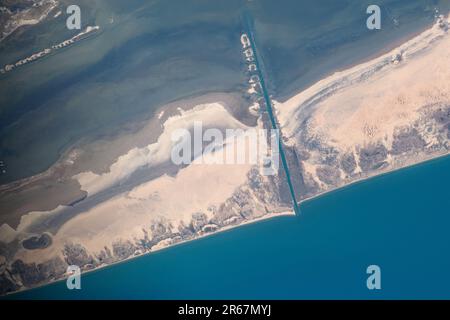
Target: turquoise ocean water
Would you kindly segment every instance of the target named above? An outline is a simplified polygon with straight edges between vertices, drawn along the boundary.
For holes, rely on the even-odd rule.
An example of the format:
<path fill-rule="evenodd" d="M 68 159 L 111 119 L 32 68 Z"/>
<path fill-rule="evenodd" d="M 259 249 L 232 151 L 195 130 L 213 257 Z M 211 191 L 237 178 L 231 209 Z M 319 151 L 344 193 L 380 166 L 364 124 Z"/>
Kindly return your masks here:
<path fill-rule="evenodd" d="M 281 217 L 245 226 L 161 251 L 84 275 L 81 280 L 82 290 L 69 292 L 64 281 L 15 295 L 9 298 L 54 299 L 132 299 L 199 299 L 203 298 L 220 299 L 294 299 L 298 298 L 387 299 L 419 298 L 430 299 L 450 298 L 450 193 L 448 184 L 450 180 L 450 157 L 445 157 L 364 181 L 301 204 L 302 217 Z M 369 291 L 366 286 L 366 267 L 373 264 L 379 265 L 381 269 L 381 291 Z"/>
<path fill-rule="evenodd" d="M 100 24 L 103 30 L 98 35 L 56 55 L 25 67 L 0 79 L 0 159 L 7 164 L 8 173 L 0 177 L 0 184 L 40 172 L 52 164 L 66 148 L 80 139 L 115 132 L 125 123 L 151 116 L 156 107 L 177 99 L 209 92 L 238 92 L 243 90 L 245 83 L 239 38 L 242 28 L 240 17 L 243 7 L 247 7 L 254 17 L 259 49 L 266 69 L 269 91 L 278 98 L 288 97 L 333 71 L 364 60 L 408 35 L 422 29 L 433 21 L 434 8 L 449 9 L 447 0 L 379 0 L 383 10 L 383 30 L 372 34 L 365 27 L 367 0 L 333 1 L 284 0 L 282 4 L 269 0 L 248 2 L 237 0 L 215 3 L 205 0 L 192 4 L 182 0 L 152 2 L 107 0 L 92 2 L 83 0 L 84 24 Z M 149 299 L 252 298 L 285 299 L 304 298 L 450 298 L 450 193 L 447 184 L 450 179 L 450 158 L 446 157 L 363 182 L 301 204 L 301 217 L 282 217 L 242 227 L 83 275 L 81 291 L 67 291 L 64 281 L 8 297 L 40 299 L 135 298 Z M 38 27 L 25 37 L 0 44 L 0 62 L 6 63 L 68 37 L 62 17 L 51 24 Z M 372 264 L 380 265 L 382 273 L 382 290 L 375 292 L 366 289 L 366 267 Z M 394 26 L 393 17 L 400 21 L 400 26 Z"/>

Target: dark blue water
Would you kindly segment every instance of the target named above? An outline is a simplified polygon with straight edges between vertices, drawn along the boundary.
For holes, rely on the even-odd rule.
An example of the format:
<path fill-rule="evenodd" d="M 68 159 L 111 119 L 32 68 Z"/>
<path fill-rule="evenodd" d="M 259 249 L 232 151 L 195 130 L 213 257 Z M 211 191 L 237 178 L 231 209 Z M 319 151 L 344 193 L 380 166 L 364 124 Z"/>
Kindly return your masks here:
<path fill-rule="evenodd" d="M 359 183 L 302 204 L 302 215 L 298 217 L 283 217 L 249 225 L 165 250 L 82 276 L 82 290 L 69 292 L 64 281 L 13 296 L 15 298 L 46 298 L 55 299 L 90 298 L 189 299 L 212 298 L 278 299 L 307 298 L 358 298 L 381 299 L 410 298 L 450 298 L 450 194 L 448 184 L 450 180 L 450 156 Z M 381 267 L 381 291 L 369 291 L 366 286 L 366 267 L 372 263 Z"/>

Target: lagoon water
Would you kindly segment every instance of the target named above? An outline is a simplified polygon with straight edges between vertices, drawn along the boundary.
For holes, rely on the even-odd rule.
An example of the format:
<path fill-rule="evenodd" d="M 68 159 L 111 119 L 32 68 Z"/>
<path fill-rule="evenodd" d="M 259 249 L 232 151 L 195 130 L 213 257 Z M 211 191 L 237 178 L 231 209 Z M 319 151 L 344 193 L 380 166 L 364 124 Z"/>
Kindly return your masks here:
<path fill-rule="evenodd" d="M 280 101 L 333 71 L 367 59 L 432 22 L 434 5 L 446 10 L 450 4 L 444 0 L 380 0 L 383 10 L 383 30 L 377 33 L 369 33 L 365 27 L 365 9 L 371 1 L 352 0 L 341 2 L 322 0 L 313 5 L 311 1 L 285 0 L 282 5 L 270 0 L 249 2 L 237 0 L 224 2 L 219 7 L 206 0 L 191 6 L 184 1 L 156 1 L 143 4 L 139 1 L 105 0 L 86 5 L 85 24 L 98 24 L 103 29 L 98 35 L 56 55 L 22 68 L 0 79 L 0 157 L 8 166 L 8 173 L 0 176 L 0 184 L 41 172 L 55 162 L 63 151 L 81 139 L 111 134 L 126 124 L 151 117 L 156 107 L 177 99 L 212 92 L 242 92 L 245 84 L 239 37 L 242 27 L 239 17 L 243 7 L 248 7 L 255 19 L 255 31 L 267 75 L 269 91 Z M 63 281 L 8 297 L 12 298 L 53 299 L 123 298 L 156 299 L 244 298 L 248 299 L 345 298 L 450 298 L 450 192 L 447 184 L 450 179 L 450 158 L 446 157 L 363 182 L 303 203 L 301 217 L 281 217 L 234 229 L 83 275 L 81 291 L 69 291 Z M 64 28 L 63 17 L 48 26 L 37 27 L 26 38 L 0 44 L 0 62 L 4 64 L 71 36 Z M 366 267 L 373 264 L 380 265 L 382 274 L 382 291 L 369 291 L 366 286 Z M 394 26 L 393 17 L 400 19 L 400 26 Z"/>
<path fill-rule="evenodd" d="M 6 183 L 40 173 L 48 168 L 72 145 L 119 133 L 125 126 L 153 117 L 157 108 L 171 101 L 212 92 L 246 92 L 246 81 L 239 38 L 242 28 L 240 14 L 245 7 L 253 14 L 258 45 L 267 73 L 266 81 L 269 91 L 278 101 L 288 98 L 303 88 L 334 71 L 365 60 L 432 23 L 434 14 L 433 8 L 438 7 L 445 13 L 450 7 L 448 0 L 378 0 L 383 9 L 383 29 L 376 32 L 369 32 L 365 26 L 366 10 L 371 0 L 351 0 L 345 1 L 321 0 L 313 2 L 305 0 L 261 1 L 231 0 L 218 3 L 206 0 L 187 2 L 183 0 L 159 1 L 84 0 L 79 2 L 83 12 L 83 26 L 99 25 L 101 31 L 96 35 L 68 49 L 0 77 L 0 159 L 6 164 L 7 172 L 0 175 L 0 184 Z M 0 44 L 0 65 L 10 63 L 77 34 L 65 28 L 65 14 L 49 23 L 35 26 L 20 37 L 12 37 Z M 393 17 L 401 21 L 397 27 L 393 24 Z"/>
<path fill-rule="evenodd" d="M 412 298 L 435 299 L 450 298 L 450 193 L 448 183 L 450 179 L 450 157 L 445 157 L 361 182 L 301 204 L 301 217 L 282 217 L 249 225 L 184 244 L 84 275 L 81 281 L 82 290 L 68 290 L 64 281 L 11 296 L 9 298 L 46 299 L 132 299 L 228 299 L 293 299 L 298 298 L 381 299 Z M 373 264 L 380 266 L 382 290 L 370 292 L 366 286 L 366 267 Z"/>

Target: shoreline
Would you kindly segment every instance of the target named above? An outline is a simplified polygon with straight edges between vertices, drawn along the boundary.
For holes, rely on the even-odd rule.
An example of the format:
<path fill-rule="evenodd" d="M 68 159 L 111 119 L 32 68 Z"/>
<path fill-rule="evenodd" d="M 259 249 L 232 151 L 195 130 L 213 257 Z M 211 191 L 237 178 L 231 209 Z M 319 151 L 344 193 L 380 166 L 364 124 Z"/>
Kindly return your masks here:
<path fill-rule="evenodd" d="M 277 103 L 277 115 L 281 125 L 284 144 L 295 148 L 308 150 L 308 159 L 302 160 L 305 172 L 312 175 L 315 182 L 319 183 L 319 187 L 311 192 L 306 188 L 300 203 L 320 196 L 327 193 L 370 178 L 392 172 L 444 156 L 449 155 L 448 139 L 441 127 L 441 120 L 434 120 L 434 109 L 422 111 L 424 109 L 413 109 L 418 115 L 409 116 L 406 102 L 397 108 L 397 113 L 403 110 L 402 117 L 383 109 L 378 112 L 380 121 L 376 122 L 376 112 L 372 112 L 370 102 L 359 102 L 358 90 L 376 90 L 368 85 L 384 75 L 404 71 L 403 61 L 418 69 L 425 59 L 440 52 L 445 52 L 448 39 L 448 26 L 450 16 L 440 15 L 432 26 L 420 32 L 413 38 L 386 53 L 383 49 L 378 57 L 361 64 L 356 64 L 346 70 L 333 72 L 330 76 L 315 83 L 307 89 L 283 102 Z M 378 169 L 361 169 L 358 164 L 347 174 L 338 164 L 335 182 L 329 182 L 314 175 L 317 168 L 334 168 L 335 164 L 321 160 L 320 148 L 308 147 L 300 138 L 302 133 L 311 138 L 316 133 L 320 142 L 325 141 L 323 146 L 333 148 L 340 157 L 347 151 L 353 158 L 359 159 L 359 148 L 370 154 L 372 145 L 381 145 L 386 152 L 387 165 Z M 420 131 L 423 147 L 412 147 L 402 153 L 393 150 L 392 143 L 396 140 L 398 146 L 400 139 L 397 130 L 411 124 Z M 355 100 L 355 109 L 336 108 L 339 104 Z M 438 55 L 439 66 L 434 67 L 444 69 L 448 60 Z M 417 104 L 427 106 L 428 100 L 419 96 Z M 374 131 L 367 133 L 359 129 L 363 125 Z M 398 77 L 400 83 L 409 74 L 405 72 Z M 426 126 L 431 126 L 427 132 L 434 132 L 428 136 L 423 133 Z M 380 85 L 377 89 L 389 94 L 390 92 Z M 420 81 L 415 87 L 427 89 Z M 306 126 L 301 127 L 298 123 L 309 120 Z M 442 94 L 447 91 L 448 86 L 443 85 Z M 394 99 L 395 93 L 385 99 Z M 449 104 L 444 100 L 442 108 Z M 384 126 L 382 115 L 387 119 Z M 438 72 L 436 79 L 443 75 Z M 344 98 L 338 99 L 340 92 Z M 322 127 L 331 128 L 320 131 Z M 339 120 L 332 120 L 334 115 Z M 445 117 L 442 124 L 445 128 Z M 431 76 L 426 73 L 422 77 Z M 362 104 L 364 108 L 357 109 Z"/>
<path fill-rule="evenodd" d="M 179 246 L 187 244 L 191 242 L 212 236 L 214 236 L 224 232 L 227 232 L 244 226 L 249 225 L 260 222 L 268 221 L 274 218 L 283 217 L 294 217 L 296 216 L 294 212 L 285 211 L 287 212 L 273 213 L 269 213 L 255 219 L 250 220 L 246 220 L 245 222 L 235 225 L 229 225 L 215 231 L 203 234 L 190 239 L 183 240 L 163 247 L 158 248 L 154 250 L 142 253 L 137 255 L 133 255 L 125 259 L 108 264 L 102 265 L 96 268 L 87 270 L 81 272 L 81 276 L 82 275 L 90 274 L 111 267 L 124 263 L 156 253 Z M 11 297 L 18 294 L 25 292 L 29 292 L 35 290 L 60 282 L 67 280 L 67 275 L 62 278 L 58 279 L 33 287 L 27 288 L 23 288 L 17 291 L 5 294 L 4 296 L 0 296 L 0 300 L 7 297 Z"/>
<path fill-rule="evenodd" d="M 287 145 L 291 145 L 291 140 L 294 135 L 292 127 L 292 119 L 296 119 L 299 113 L 312 112 L 321 101 L 334 93 L 345 90 L 358 83 L 363 81 L 365 77 L 371 77 L 373 72 L 381 73 L 387 70 L 392 70 L 397 66 L 393 62 L 394 56 L 400 54 L 400 61 L 407 60 L 414 60 L 415 56 L 429 50 L 431 45 L 435 45 L 438 40 L 444 37 L 447 31 L 444 27 L 440 28 L 440 18 L 446 24 L 450 23 L 450 12 L 434 20 L 434 23 L 421 30 L 416 32 L 414 37 L 407 37 L 407 41 L 398 43 L 396 47 L 389 46 L 389 50 L 384 49 L 377 52 L 372 55 L 372 59 L 366 59 L 362 62 L 357 62 L 350 65 L 344 69 L 339 68 L 327 73 L 327 75 L 292 95 L 288 98 L 280 101 L 275 100 L 274 107 L 275 114 L 279 123 L 284 141 Z"/>
<path fill-rule="evenodd" d="M 196 94 L 180 99 L 166 102 L 157 106 L 151 113 L 145 114 L 143 118 L 138 118 L 134 121 L 119 126 L 118 130 L 109 130 L 109 132 L 98 132 L 90 136 L 83 137 L 67 145 L 59 154 L 57 159 L 45 169 L 33 175 L 21 178 L 0 184 L 0 193 L 10 188 L 19 188 L 38 179 L 45 177 L 52 174 L 52 168 L 68 159 L 71 153 L 76 150 L 86 148 L 86 146 L 90 146 L 100 140 L 112 141 L 119 138 L 123 135 L 129 135 L 136 134 L 150 125 L 150 122 L 163 122 L 180 108 L 187 111 L 199 104 L 203 104 L 215 102 L 222 103 L 227 110 L 232 114 L 236 111 L 229 105 L 232 100 L 237 100 L 238 93 L 234 91 L 225 91 L 221 92 L 211 91 L 201 93 Z M 128 147 L 131 149 L 139 145 L 133 145 Z M 159 117 L 162 111 L 164 111 L 163 116 Z M 220 96 L 219 100 L 212 99 Z M 150 141 L 157 141 L 157 137 Z M 228 99 L 224 96 L 231 95 Z"/>
<path fill-rule="evenodd" d="M 423 164 L 436 159 L 443 158 L 449 155 L 448 150 L 446 153 L 422 155 L 418 162 L 416 158 L 404 159 L 398 167 L 381 170 L 372 174 L 367 175 L 322 192 L 308 198 L 303 199 L 297 202 L 300 204 L 304 202 L 316 199 L 334 191 L 348 187 L 354 184 L 363 182 L 366 180 L 411 167 Z M 190 239 L 183 240 L 172 244 L 164 245 L 152 251 L 148 251 L 137 255 L 133 255 L 119 261 L 106 265 L 102 265 L 96 268 L 82 272 L 83 274 L 100 270 L 104 268 L 128 261 L 132 259 L 142 257 L 149 254 L 190 242 L 191 241 L 207 237 L 239 227 L 249 224 L 270 219 L 279 216 L 295 216 L 295 214 L 291 212 L 282 212 L 278 213 L 269 213 L 255 219 L 245 221 L 239 224 L 226 226 L 218 230 L 197 236 Z M 26 288 L 15 292 L 6 294 L 5 296 L 13 295 L 22 292 L 40 288 L 66 279 L 66 276 L 63 278 L 30 288 Z M 156 119 L 156 116 L 161 110 L 168 111 L 163 108 L 169 104 L 166 104 L 155 110 L 151 118 L 157 122 L 160 118 Z M 161 117 L 163 119 L 168 115 L 164 113 Z M 177 101 L 181 104 L 185 99 Z M 120 136 L 120 134 L 113 136 L 116 138 Z M 234 115 L 228 108 L 227 110 L 234 116 Z M 131 133 L 125 130 L 127 135 Z M 381 54 L 379 58 L 385 54 Z M 203 96 L 202 94 L 196 98 Z M 145 123 L 143 121 L 137 123 Z M 339 70 L 334 72 L 340 72 Z"/>
<path fill-rule="evenodd" d="M 372 51 L 366 51 L 365 44 L 358 54 L 352 54 L 353 57 L 348 58 L 347 55 L 349 51 L 355 50 L 353 44 L 347 45 L 339 49 L 339 56 L 343 55 L 347 61 L 340 63 L 340 65 L 330 68 L 330 66 L 322 62 L 324 65 L 319 67 L 319 70 L 313 71 L 311 75 L 309 71 L 306 75 L 308 81 L 301 81 L 297 87 L 295 88 L 288 87 L 288 91 L 282 91 L 278 98 L 279 101 L 286 101 L 298 94 L 299 92 L 304 91 L 321 80 L 328 78 L 334 74 L 343 71 L 348 70 L 358 65 L 362 65 L 391 52 L 403 44 L 411 40 L 430 28 L 434 25 L 435 20 L 431 20 L 417 25 L 413 22 L 408 23 L 409 28 L 405 30 L 402 34 L 385 42 L 378 50 Z"/>
<path fill-rule="evenodd" d="M 185 240 L 159 248 L 155 250 L 136 255 L 131 256 L 123 260 L 115 262 L 111 264 L 103 265 L 93 269 L 82 271 L 82 275 L 94 273 L 105 269 L 111 267 L 137 259 L 149 256 L 154 253 L 158 253 L 179 246 L 188 244 L 193 241 L 217 235 L 223 232 L 231 231 L 247 225 L 251 225 L 255 223 L 274 220 L 274 218 L 283 217 L 296 217 L 295 213 L 287 211 L 288 212 L 270 213 L 258 218 L 252 220 L 248 220 L 240 224 L 227 226 L 218 230 L 195 237 L 191 239 Z M 384 176 L 407 169 L 422 165 L 427 164 L 435 160 L 444 159 L 450 155 L 448 152 L 447 154 L 433 156 L 420 162 L 414 163 L 395 169 L 391 169 L 379 174 L 374 175 L 356 180 L 350 183 L 299 201 L 299 204 L 316 200 L 333 193 L 360 183 L 364 183 L 373 179 Z M 54 280 L 50 282 L 30 288 L 25 288 L 5 295 L 0 297 L 0 300 L 4 298 L 11 298 L 15 295 L 35 290 L 67 280 L 67 276 L 63 278 Z"/>
<path fill-rule="evenodd" d="M 320 198 L 329 194 L 354 185 L 362 183 L 375 178 L 389 175 L 389 174 L 397 172 L 417 166 L 423 165 L 433 161 L 445 158 L 450 156 L 450 152 L 443 154 L 432 155 L 418 162 L 411 162 L 403 166 L 397 168 L 393 168 L 377 173 L 364 177 L 354 180 L 348 183 L 338 187 L 333 188 L 310 197 L 300 200 L 299 204 L 311 201 Z"/>
<path fill-rule="evenodd" d="M 282 217 L 296 217 L 295 211 L 275 213 L 270 213 L 255 219 L 246 221 L 236 225 L 230 225 L 209 233 L 204 234 L 190 239 L 180 241 L 154 250 L 131 256 L 125 259 L 110 264 L 106 264 L 90 270 L 82 271 L 81 275 L 92 273 L 140 258 L 169 249 L 182 245 L 188 244 L 194 241 L 237 229 L 244 226 L 260 222 L 269 221 L 275 218 Z M 319 199 L 330 194 L 355 185 L 366 182 L 379 177 L 386 176 L 392 173 L 399 172 L 403 170 L 430 163 L 430 162 L 448 157 L 450 153 L 432 156 L 422 161 L 406 165 L 396 169 L 391 169 L 384 172 L 359 179 L 339 187 L 331 189 L 308 198 L 301 200 L 297 203 L 301 204 Z M 0 300 L 7 297 L 13 297 L 14 295 L 38 289 L 67 280 L 67 277 L 54 280 L 47 283 L 30 288 L 24 288 L 20 290 L 0 296 Z"/>
<path fill-rule="evenodd" d="M 7 223 L 15 229 L 20 223 L 21 218 L 31 212 L 38 211 L 51 211 L 62 205 L 70 206 L 86 196 L 79 182 L 72 177 L 83 172 L 90 171 L 96 174 L 101 174 L 109 172 L 111 167 L 117 160 L 121 156 L 134 148 L 141 148 L 156 142 L 163 132 L 163 125 L 170 117 L 178 115 L 181 110 L 188 111 L 202 104 L 218 102 L 234 117 L 244 102 L 243 98 L 235 91 L 228 92 L 208 92 L 165 103 L 150 111 L 140 119 L 125 124 L 113 131 L 106 133 L 100 132 L 94 136 L 84 137 L 69 145 L 62 152 L 57 160 L 50 165 L 46 170 L 31 176 L 0 185 L 0 200 L 10 198 L 12 194 L 25 194 L 31 190 L 40 193 L 45 192 L 45 185 L 57 185 L 51 181 L 60 181 L 65 188 L 66 196 L 59 196 L 52 193 L 52 201 L 45 200 L 46 204 L 39 203 L 32 206 L 33 201 L 28 201 L 32 204 L 24 210 L 21 206 L 13 205 L 14 211 L 2 217 L 0 225 Z M 251 122 L 247 117 L 246 122 Z M 41 198 L 45 194 L 40 194 Z"/>

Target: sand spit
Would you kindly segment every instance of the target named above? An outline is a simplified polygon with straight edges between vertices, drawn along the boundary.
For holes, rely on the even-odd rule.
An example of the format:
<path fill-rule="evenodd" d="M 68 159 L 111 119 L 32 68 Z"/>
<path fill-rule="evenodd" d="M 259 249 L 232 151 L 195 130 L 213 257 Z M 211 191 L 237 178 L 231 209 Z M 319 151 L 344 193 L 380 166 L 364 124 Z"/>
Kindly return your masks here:
<path fill-rule="evenodd" d="M 156 143 L 158 138 L 163 131 L 163 124 L 168 118 L 179 114 L 180 110 L 188 111 L 198 105 L 210 103 L 220 103 L 236 117 L 239 113 L 240 118 L 244 107 L 242 98 L 232 93 L 210 93 L 173 102 L 160 107 L 154 112 L 143 116 L 141 120 L 126 125 L 111 132 L 87 139 L 83 139 L 72 146 L 61 155 L 60 159 L 47 170 L 39 174 L 0 186 L 0 225 L 6 223 L 16 229 L 23 214 L 38 211 L 48 211 L 56 209 L 60 205 L 69 206 L 80 201 L 86 197 L 87 193 L 82 190 L 77 180 L 72 177 L 84 172 L 90 172 L 99 175 L 109 172 L 111 166 L 120 156 L 125 154 L 134 148 L 144 148 L 150 144 Z M 255 121 L 246 120 L 246 125 L 254 125 Z M 161 119 L 152 114 L 159 115 L 163 112 Z M 244 114 L 244 118 L 250 118 Z"/>
<path fill-rule="evenodd" d="M 164 122 L 163 131 L 156 142 L 141 148 L 134 148 L 118 158 L 116 162 L 112 164 L 108 172 L 99 175 L 92 172 L 83 172 L 73 177 L 80 183 L 82 190 L 87 192 L 89 196 L 93 195 L 126 179 L 136 170 L 145 166 L 154 166 L 171 160 L 170 159 L 171 151 L 175 143 L 171 141 L 171 133 L 179 129 L 191 129 L 196 121 L 200 119 L 205 127 L 211 127 L 218 126 L 226 128 L 235 128 L 246 129 L 245 125 L 241 124 L 229 114 L 223 106 L 217 103 L 200 105 L 188 111 L 181 110 L 178 115 L 170 117 Z"/>
<path fill-rule="evenodd" d="M 158 133 L 148 140 L 132 131 L 123 141 L 139 136 L 139 142 L 117 152 L 110 152 L 103 142 L 93 145 L 104 151 L 106 161 L 93 161 L 88 165 L 92 152 L 79 152 L 69 164 L 78 168 L 64 171 L 63 176 L 78 183 L 86 198 L 72 207 L 60 206 L 51 210 L 30 212 L 22 217 L 16 229 L 4 224 L 0 227 L 5 234 L 0 243 L 1 279 L 1 294 L 40 285 L 64 278 L 67 266 L 75 263 L 85 272 L 254 221 L 292 212 L 283 174 L 279 171 L 277 176 L 263 176 L 257 166 L 247 164 L 225 165 L 193 164 L 171 170 L 168 152 L 171 148 L 170 132 L 178 128 L 191 128 L 193 121 L 202 121 L 206 126 L 247 130 L 252 127 L 268 128 L 267 118 L 249 115 L 248 108 L 230 108 L 217 101 L 197 103 L 187 110 L 179 107 L 169 110 L 157 110 L 153 120 L 159 124 Z M 275 107 L 285 143 L 291 175 L 300 193 L 299 199 L 309 198 L 352 182 L 440 155 L 448 154 L 450 133 L 449 72 L 450 68 L 448 20 L 441 17 L 433 27 L 388 54 L 326 78 L 283 103 L 276 103 Z M 208 156 L 220 158 L 229 146 L 225 143 L 222 150 Z M 22 244 L 25 239 L 36 247 L 28 250 Z M 63 223 L 56 228 L 52 228 L 57 221 Z M 76 214 L 66 214 L 77 208 Z M 43 225 L 53 232 L 42 230 Z"/>
<path fill-rule="evenodd" d="M 441 16 L 432 27 L 387 54 L 365 63 L 334 74 L 322 80 L 285 102 L 274 104 L 285 142 L 294 148 L 302 161 L 301 170 L 305 186 L 300 198 L 304 199 L 361 179 L 429 159 L 436 156 L 448 154 L 449 149 L 450 107 L 450 48 L 449 19 Z"/>
<path fill-rule="evenodd" d="M 31 6 L 27 8 L 21 9 L 19 4 L 19 10 L 12 11 L 6 7 L 1 7 L 4 16 L 6 20 L 2 26 L 0 26 L 0 42 L 4 40 L 16 30 L 24 26 L 35 25 L 46 19 L 49 14 L 59 5 L 59 2 L 55 0 L 43 0 L 39 1 L 35 1 Z M 14 1 L 11 6 L 14 7 Z"/>
<path fill-rule="evenodd" d="M 5 257 L 4 270 L 0 280 L 5 284 L 2 293 L 43 284 L 64 277 L 67 265 L 78 265 L 85 271 L 94 269 L 173 245 L 269 216 L 289 213 L 289 204 L 282 193 L 283 178 L 262 176 L 259 165 L 247 163 L 239 164 L 214 164 L 216 159 L 221 159 L 237 145 L 245 145 L 246 132 L 256 127 L 247 125 L 255 122 L 257 128 L 268 127 L 263 119 L 248 114 L 248 106 L 243 110 L 235 106 L 230 107 L 218 102 L 196 104 L 187 110 L 182 108 L 158 110 L 152 120 L 159 124 L 158 135 L 140 141 L 115 158 L 108 167 L 90 171 L 79 171 L 85 164 L 78 164 L 83 157 L 87 157 L 86 149 L 74 151 L 76 156 L 65 158 L 62 162 L 71 169 L 64 170 L 64 177 L 77 182 L 85 198 L 71 206 L 61 205 L 51 210 L 29 212 L 21 216 L 20 223 L 14 228 L 2 223 L 4 235 L 0 240 L 3 247 L 0 256 Z M 238 129 L 242 132 L 233 138 L 233 143 L 225 139 L 222 147 L 203 155 L 205 162 L 194 161 L 191 165 L 182 165 L 174 169 L 170 157 L 173 144 L 171 133 L 180 128 L 190 131 L 196 122 L 201 122 L 203 128 Z M 245 115 L 246 124 L 235 118 L 236 114 Z M 24 240 L 34 245 L 32 249 L 23 247 Z M 119 136 L 121 144 L 130 138 Z M 137 137 L 141 133 L 133 132 L 129 137 Z"/>

